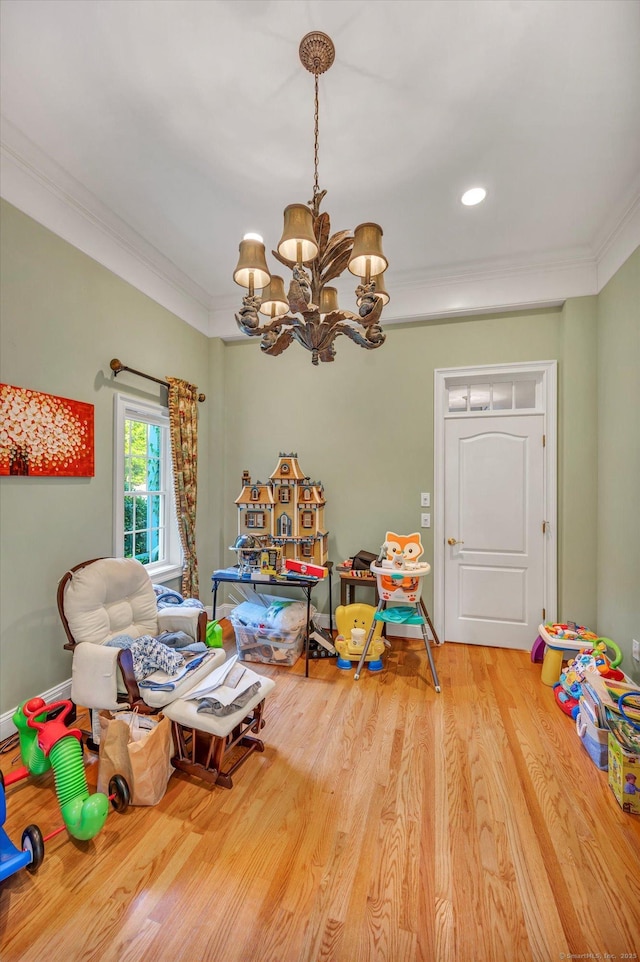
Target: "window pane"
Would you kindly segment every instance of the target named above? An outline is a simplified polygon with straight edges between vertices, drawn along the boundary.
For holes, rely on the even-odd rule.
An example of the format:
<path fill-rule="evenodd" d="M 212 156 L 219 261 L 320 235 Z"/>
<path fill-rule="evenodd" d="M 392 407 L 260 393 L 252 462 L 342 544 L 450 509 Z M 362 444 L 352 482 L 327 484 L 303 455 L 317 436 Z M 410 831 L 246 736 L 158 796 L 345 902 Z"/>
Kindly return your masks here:
<path fill-rule="evenodd" d="M 146 459 L 139 457 L 131 457 L 129 460 L 129 474 L 130 490 L 141 489 L 146 489 Z"/>
<path fill-rule="evenodd" d="M 132 531 L 134 526 L 133 509 L 134 511 L 133 502 L 133 497 L 125 494 L 124 501 L 124 529 L 125 533 Z"/>
<path fill-rule="evenodd" d="M 129 558 L 133 557 L 133 536 L 130 534 L 125 534 L 124 539 L 124 557 Z"/>
<path fill-rule="evenodd" d="M 161 520 L 161 500 L 159 496 L 152 496 L 150 499 L 151 515 L 149 521 L 150 525 L 154 527 L 159 527 Z"/>
<path fill-rule="evenodd" d="M 149 425 L 148 446 L 148 450 L 149 456 L 157 458 L 160 456 L 161 438 L 161 428 L 157 425 Z"/>
<path fill-rule="evenodd" d="M 512 396 L 512 382 L 497 382 L 492 385 L 492 410 L 511 410 L 513 401 Z"/>
<path fill-rule="evenodd" d="M 449 398 L 449 412 L 467 411 L 468 386 L 462 386 L 462 387 L 450 388 L 448 392 Z"/>
<path fill-rule="evenodd" d="M 515 385 L 515 405 L 516 409 L 531 408 L 535 408 L 536 404 L 536 380 L 525 380 L 523 381 L 517 381 Z"/>
<path fill-rule="evenodd" d="M 156 491 L 160 490 L 160 461 L 156 458 L 148 460 L 147 473 L 147 489 L 150 491 Z"/>
<path fill-rule="evenodd" d="M 149 542 L 150 560 L 151 562 L 155 562 L 159 559 L 160 540 L 160 530 L 157 528 L 153 528 L 149 533 L 149 537 L 148 544 Z"/>
<path fill-rule="evenodd" d="M 147 432 L 148 426 L 146 423 L 137 421 L 129 421 L 130 431 L 130 445 L 132 454 L 145 456 L 147 452 Z"/>
<path fill-rule="evenodd" d="M 490 402 L 490 385 L 472 385 L 470 389 L 470 411 L 482 411 L 489 410 Z"/>
<path fill-rule="evenodd" d="M 147 514 L 148 500 L 146 496 L 137 495 L 134 499 L 135 504 L 134 506 L 135 516 L 134 514 L 135 528 L 138 531 L 147 527 Z"/>

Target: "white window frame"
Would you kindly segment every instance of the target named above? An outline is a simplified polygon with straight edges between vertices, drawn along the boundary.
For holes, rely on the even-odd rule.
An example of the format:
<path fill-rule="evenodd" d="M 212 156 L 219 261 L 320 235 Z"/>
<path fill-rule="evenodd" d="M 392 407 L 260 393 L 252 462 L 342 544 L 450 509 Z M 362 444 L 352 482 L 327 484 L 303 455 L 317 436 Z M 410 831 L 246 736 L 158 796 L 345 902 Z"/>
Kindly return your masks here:
<path fill-rule="evenodd" d="M 157 562 L 148 563 L 145 567 L 152 581 L 162 582 L 181 577 L 182 571 L 183 554 L 178 531 L 173 478 L 173 470 L 168 432 L 169 428 L 169 413 L 168 408 L 119 393 L 114 396 L 114 477 L 113 500 L 114 509 L 113 550 L 114 557 L 124 557 L 124 454 L 125 420 L 137 420 L 157 425 L 167 430 L 167 443 L 163 445 L 163 476 L 168 480 L 165 494 L 167 515 L 165 557 Z"/>

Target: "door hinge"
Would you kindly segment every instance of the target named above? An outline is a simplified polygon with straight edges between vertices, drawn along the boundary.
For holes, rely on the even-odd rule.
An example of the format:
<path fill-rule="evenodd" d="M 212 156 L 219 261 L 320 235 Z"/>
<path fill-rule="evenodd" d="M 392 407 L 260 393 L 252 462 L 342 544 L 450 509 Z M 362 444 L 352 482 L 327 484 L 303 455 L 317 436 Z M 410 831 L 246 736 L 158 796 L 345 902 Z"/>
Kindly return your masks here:
<path fill-rule="evenodd" d="M 542 523 L 542 533 L 545 534 L 546 532 L 547 527 L 547 523 L 548 522 L 544 521 Z"/>
<path fill-rule="evenodd" d="M 543 434 L 542 439 L 542 446 L 545 447 L 546 447 L 546 436 L 547 435 Z"/>
<path fill-rule="evenodd" d="M 542 610 L 542 614 L 543 622 L 546 618 L 546 610 L 544 607 Z"/>

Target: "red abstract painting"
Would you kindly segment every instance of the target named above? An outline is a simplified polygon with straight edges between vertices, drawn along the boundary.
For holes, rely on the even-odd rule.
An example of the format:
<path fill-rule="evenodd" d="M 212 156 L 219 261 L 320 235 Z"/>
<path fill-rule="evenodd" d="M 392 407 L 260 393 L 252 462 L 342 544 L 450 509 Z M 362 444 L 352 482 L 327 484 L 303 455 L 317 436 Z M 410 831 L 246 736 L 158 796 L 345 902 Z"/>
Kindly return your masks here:
<path fill-rule="evenodd" d="M 94 477 L 94 405 L 0 383 L 0 475 Z"/>

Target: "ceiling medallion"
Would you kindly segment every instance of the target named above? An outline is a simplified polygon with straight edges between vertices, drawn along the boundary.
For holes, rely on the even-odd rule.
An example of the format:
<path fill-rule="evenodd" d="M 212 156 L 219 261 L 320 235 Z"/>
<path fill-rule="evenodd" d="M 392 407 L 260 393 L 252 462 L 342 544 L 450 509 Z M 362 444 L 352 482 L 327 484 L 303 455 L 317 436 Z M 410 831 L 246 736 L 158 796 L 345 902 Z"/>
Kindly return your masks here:
<path fill-rule="evenodd" d="M 259 234 L 246 234 L 240 245 L 239 260 L 233 275 L 236 282 L 248 290 L 236 319 L 240 330 L 248 336 L 261 336 L 261 351 L 272 356 L 280 355 L 294 340 L 312 353 L 312 364 L 335 360 L 335 337 L 345 335 L 365 349 L 375 349 L 384 343 L 385 335 L 379 323 L 382 309 L 390 299 L 382 281 L 388 262 L 382 250 L 382 227 L 373 223 L 362 223 L 353 231 L 343 230 L 331 235 L 329 213 L 320 213 L 320 205 L 326 193 L 320 190 L 318 178 L 319 128 L 318 76 L 330 68 L 336 58 L 332 39 L 322 32 L 314 31 L 306 35 L 300 43 L 299 54 L 303 66 L 314 75 L 315 88 L 314 107 L 314 182 L 312 199 L 306 204 L 291 204 L 285 208 L 283 234 L 273 256 L 293 273 L 287 295 L 282 277 L 270 274 L 265 257 L 265 246 Z M 342 274 L 346 268 L 360 279 L 355 291 L 358 314 L 339 309 L 337 288 L 326 285 Z M 260 313 L 269 319 L 261 323 Z"/>

